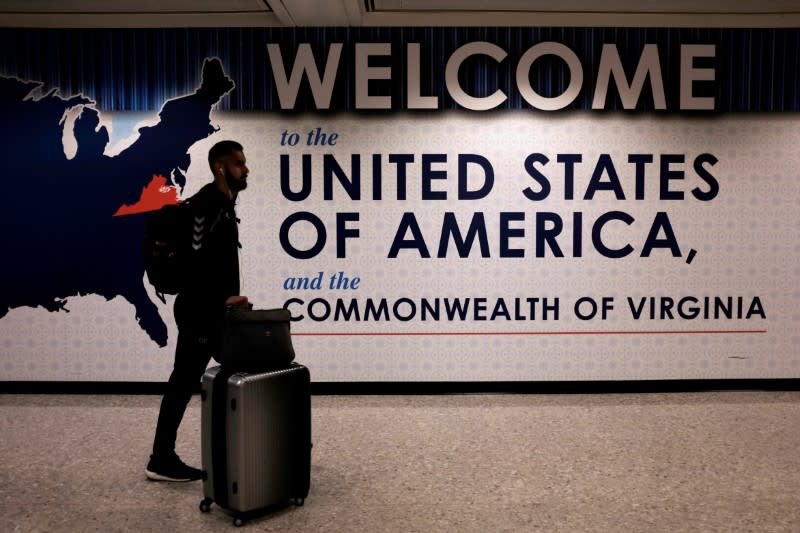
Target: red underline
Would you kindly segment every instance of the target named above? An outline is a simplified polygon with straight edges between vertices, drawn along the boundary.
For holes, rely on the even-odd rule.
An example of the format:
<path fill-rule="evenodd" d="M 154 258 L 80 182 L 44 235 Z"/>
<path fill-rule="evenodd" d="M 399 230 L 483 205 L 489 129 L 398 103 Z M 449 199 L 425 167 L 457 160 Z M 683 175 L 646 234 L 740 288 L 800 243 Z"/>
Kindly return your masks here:
<path fill-rule="evenodd" d="M 474 332 L 292 332 L 292 336 L 401 336 L 405 337 L 418 336 L 529 336 L 602 335 L 690 335 L 711 334 L 715 335 L 724 334 L 765 334 L 768 330 L 659 330 L 607 331 L 538 331 L 516 332 L 510 331 L 506 332 L 500 331 Z"/>

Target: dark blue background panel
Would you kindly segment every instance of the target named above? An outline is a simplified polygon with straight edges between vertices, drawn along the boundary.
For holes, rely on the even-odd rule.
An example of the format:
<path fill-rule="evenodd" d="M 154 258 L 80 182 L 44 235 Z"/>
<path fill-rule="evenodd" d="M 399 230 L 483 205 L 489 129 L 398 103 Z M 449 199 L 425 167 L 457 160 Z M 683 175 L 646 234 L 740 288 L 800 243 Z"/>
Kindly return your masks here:
<path fill-rule="evenodd" d="M 800 56 L 800 29 L 536 28 L 469 28 L 243 28 L 203 29 L 0 29 L 0 75 L 44 82 L 43 90 L 58 88 L 63 96 L 84 95 L 94 99 L 100 111 L 157 111 L 165 100 L 192 92 L 200 81 L 203 59 L 217 56 L 237 88 L 220 102 L 220 109 L 235 111 L 280 111 L 266 44 L 280 43 L 286 68 L 291 67 L 299 43 L 310 43 L 321 71 L 330 43 L 344 43 L 331 103 L 331 111 L 355 111 L 354 51 L 356 42 L 391 42 L 392 56 L 371 58 L 370 66 L 392 66 L 392 81 L 370 81 L 370 94 L 392 96 L 392 109 L 406 109 L 406 43 L 421 42 L 421 94 L 439 96 L 439 109 L 460 109 L 445 87 L 445 64 L 458 47 L 477 40 L 494 43 L 509 54 L 500 64 L 482 55 L 465 61 L 459 75 L 463 88 L 475 96 L 485 96 L 499 89 L 508 96 L 499 109 L 532 109 L 516 88 L 516 64 L 530 46 L 547 40 L 563 43 L 578 55 L 585 73 L 581 93 L 566 109 L 591 109 L 602 46 L 615 43 L 630 80 L 645 44 L 657 44 L 665 88 L 668 112 L 677 111 L 681 44 L 715 44 L 716 57 L 698 59 L 696 67 L 716 69 L 715 82 L 696 82 L 699 96 L 714 96 L 716 112 L 800 111 L 800 87 L 798 83 Z M 569 82 L 569 73 L 563 61 L 551 58 L 537 61 L 530 75 L 534 90 L 545 97 L 561 94 Z M 293 111 L 317 110 L 307 84 L 304 80 Z M 647 83 L 635 109 L 642 111 L 654 109 L 651 91 Z M 605 105 L 606 111 L 623 109 L 619 96 L 611 89 Z"/>

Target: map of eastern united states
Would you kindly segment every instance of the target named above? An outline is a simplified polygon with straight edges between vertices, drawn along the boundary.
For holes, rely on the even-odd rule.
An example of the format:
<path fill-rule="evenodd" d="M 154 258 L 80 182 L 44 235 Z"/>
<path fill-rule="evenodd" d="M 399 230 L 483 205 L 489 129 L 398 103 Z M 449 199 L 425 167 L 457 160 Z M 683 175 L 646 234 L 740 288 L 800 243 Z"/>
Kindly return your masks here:
<path fill-rule="evenodd" d="M 9 157 L 4 174 L 8 191 L 0 200 L 0 216 L 7 230 L 3 232 L 4 259 L 0 279 L 0 320 L 14 307 L 42 307 L 50 311 L 66 311 L 69 297 L 97 294 L 109 300 L 119 295 L 134 305 L 136 322 L 160 347 L 167 344 L 167 326 L 145 288 L 142 249 L 143 228 L 150 211 L 176 199 L 177 189 L 170 191 L 165 176 L 171 176 L 181 190 L 186 182 L 182 169 L 189 168 L 189 147 L 217 131 L 210 123 L 210 110 L 235 87 L 217 59 L 205 59 L 202 70 L 202 84 L 191 94 L 165 102 L 156 125 L 140 128 L 138 141 L 113 158 L 103 154 L 110 138 L 106 129 L 99 126 L 99 113 L 91 107 L 95 102 L 84 96 L 63 98 L 54 90 L 35 98 L 41 83 L 0 76 L 0 127 Z M 78 150 L 72 159 L 66 158 L 62 142 L 64 113 L 77 107 L 83 108 L 73 127 Z"/>

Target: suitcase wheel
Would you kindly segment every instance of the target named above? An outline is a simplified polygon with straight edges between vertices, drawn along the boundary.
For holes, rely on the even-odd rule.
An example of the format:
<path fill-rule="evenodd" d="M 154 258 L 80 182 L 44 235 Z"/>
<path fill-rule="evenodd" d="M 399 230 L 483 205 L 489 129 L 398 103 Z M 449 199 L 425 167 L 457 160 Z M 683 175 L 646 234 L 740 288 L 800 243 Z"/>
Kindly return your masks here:
<path fill-rule="evenodd" d="M 234 517 L 233 523 L 235 527 L 241 527 L 244 525 L 244 521 L 242 518 L 238 517 L 237 517 L 235 519 Z"/>
<path fill-rule="evenodd" d="M 210 512 L 211 505 L 213 501 L 213 500 L 209 498 L 205 498 L 200 502 L 199 507 L 200 511 L 204 513 L 206 513 Z"/>
<path fill-rule="evenodd" d="M 304 498 L 293 498 L 295 499 L 291 499 L 290 502 L 291 503 L 296 506 L 303 506 L 304 504 Z"/>

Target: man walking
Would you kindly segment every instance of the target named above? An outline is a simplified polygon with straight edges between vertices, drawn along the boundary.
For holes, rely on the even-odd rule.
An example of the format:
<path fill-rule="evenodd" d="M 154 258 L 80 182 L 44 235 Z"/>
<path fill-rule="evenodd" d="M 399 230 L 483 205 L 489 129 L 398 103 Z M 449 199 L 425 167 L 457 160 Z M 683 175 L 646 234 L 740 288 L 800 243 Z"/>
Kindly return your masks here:
<path fill-rule="evenodd" d="M 188 404 L 212 357 L 220 352 L 226 306 L 248 308 L 248 297 L 240 295 L 238 223 L 234 208 L 238 193 L 247 187 L 248 170 L 242 144 L 227 139 L 216 144 L 209 150 L 208 159 L 214 180 L 205 186 L 188 200 L 194 222 L 192 249 L 185 286 L 175 299 L 174 310 L 178 333 L 174 364 L 160 408 L 151 457 L 145 471 L 147 478 L 156 481 L 191 481 L 202 478 L 202 471 L 185 464 L 175 452 L 176 435 Z"/>

